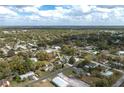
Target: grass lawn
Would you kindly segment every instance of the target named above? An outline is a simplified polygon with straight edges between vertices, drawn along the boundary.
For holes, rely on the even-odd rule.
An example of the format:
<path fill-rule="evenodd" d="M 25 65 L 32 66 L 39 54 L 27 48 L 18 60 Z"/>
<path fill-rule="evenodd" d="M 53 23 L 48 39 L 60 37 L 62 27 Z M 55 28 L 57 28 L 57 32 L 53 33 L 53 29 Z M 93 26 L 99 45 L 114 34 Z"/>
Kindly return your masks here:
<path fill-rule="evenodd" d="M 33 87 L 56 87 L 49 81 L 47 80 L 44 82 L 41 81 L 30 86 Z"/>
<path fill-rule="evenodd" d="M 11 83 L 11 87 L 20 87 L 21 85 L 21 87 L 28 83 L 32 81 L 33 80 L 27 80 L 23 82 L 17 82 L 13 80 L 9 83 Z"/>
<path fill-rule="evenodd" d="M 123 75 L 120 73 L 116 71 L 113 71 L 115 73 L 111 77 L 104 77 L 104 76 L 101 76 L 101 77 L 96 77 L 91 75 L 91 76 L 83 76 L 81 78 L 81 80 L 86 82 L 92 86 L 96 86 L 98 82 L 104 81 L 101 84 L 103 83 L 103 85 L 104 87 L 111 87 Z M 106 83 L 106 84 L 105 83 Z M 104 85 L 105 84 L 105 85 Z"/>
<path fill-rule="evenodd" d="M 74 72 L 73 68 L 71 68 L 65 71 L 63 71 L 63 75 L 64 74 L 67 76 L 75 76 L 76 74 Z"/>

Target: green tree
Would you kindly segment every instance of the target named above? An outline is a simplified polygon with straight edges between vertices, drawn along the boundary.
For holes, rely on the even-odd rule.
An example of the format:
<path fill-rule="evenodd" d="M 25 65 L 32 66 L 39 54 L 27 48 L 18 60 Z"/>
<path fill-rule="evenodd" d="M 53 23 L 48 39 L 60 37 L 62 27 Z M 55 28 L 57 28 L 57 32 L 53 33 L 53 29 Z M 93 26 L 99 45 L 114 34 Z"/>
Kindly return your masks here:
<path fill-rule="evenodd" d="M 76 60 L 75 59 L 73 56 L 69 59 L 69 64 L 74 64 Z"/>
<path fill-rule="evenodd" d="M 12 73 L 11 72 L 10 66 L 8 62 L 0 62 L 0 79 L 3 79 L 7 77 L 11 76 Z"/>
<path fill-rule="evenodd" d="M 94 57 L 90 54 L 86 54 L 84 57 L 84 60 L 88 62 L 90 62 L 93 58 Z"/>
<path fill-rule="evenodd" d="M 76 51 L 75 50 L 72 46 L 67 45 L 63 45 L 62 47 L 62 51 L 63 53 L 68 55 L 71 56 L 75 55 Z"/>
<path fill-rule="evenodd" d="M 96 87 L 108 87 L 109 85 L 109 84 L 108 80 L 104 79 L 100 79 L 102 80 L 96 81 Z"/>
<path fill-rule="evenodd" d="M 44 51 L 41 51 L 37 53 L 36 56 L 38 59 L 38 60 L 43 61 L 52 59 L 53 55 Z"/>

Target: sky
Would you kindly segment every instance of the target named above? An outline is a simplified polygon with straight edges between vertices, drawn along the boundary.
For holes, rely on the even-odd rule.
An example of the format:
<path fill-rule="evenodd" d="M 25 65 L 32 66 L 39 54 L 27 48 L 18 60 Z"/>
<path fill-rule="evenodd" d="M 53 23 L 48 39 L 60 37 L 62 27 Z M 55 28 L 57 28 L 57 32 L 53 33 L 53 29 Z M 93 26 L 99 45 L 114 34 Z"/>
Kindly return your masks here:
<path fill-rule="evenodd" d="M 56 26 L 73 25 L 80 26 L 97 25 L 124 25 L 124 6 L 110 5 L 40 5 L 31 5 L 33 6 L 27 5 L 14 6 L 16 5 L 2 6 L 1 4 L 0 9 L 0 26 L 42 26 L 40 25 L 49 26 Z"/>

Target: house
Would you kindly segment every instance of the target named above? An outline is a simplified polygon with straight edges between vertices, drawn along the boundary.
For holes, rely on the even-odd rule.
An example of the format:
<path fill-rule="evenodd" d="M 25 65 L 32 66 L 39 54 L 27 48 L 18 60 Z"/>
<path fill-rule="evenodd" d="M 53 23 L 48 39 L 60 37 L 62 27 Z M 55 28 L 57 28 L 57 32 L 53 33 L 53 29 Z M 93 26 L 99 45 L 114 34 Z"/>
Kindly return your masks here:
<path fill-rule="evenodd" d="M 113 75 L 113 72 L 108 70 L 106 70 L 99 73 L 103 76 L 109 77 Z"/>
<path fill-rule="evenodd" d="M 60 50 L 62 48 L 59 46 L 52 46 L 52 48 L 56 50 Z"/>
<path fill-rule="evenodd" d="M 60 58 L 60 61 L 63 63 L 67 63 L 71 57 L 72 56 L 64 56 Z"/>
<path fill-rule="evenodd" d="M 20 30 L 23 32 L 27 32 L 29 30 L 24 29 L 26 30 Z"/>
<path fill-rule="evenodd" d="M 4 48 L 1 48 L 0 50 L 3 55 L 6 56 L 7 56 L 9 50 Z"/>
<path fill-rule="evenodd" d="M 86 65 L 83 67 L 87 69 L 92 68 L 96 68 L 98 65 L 94 63 L 90 63 Z"/>
<path fill-rule="evenodd" d="M 124 64 L 123 64 L 119 62 L 112 62 L 113 65 L 119 66 L 123 67 L 124 65 Z"/>
<path fill-rule="evenodd" d="M 26 50 L 27 49 L 26 44 L 23 44 L 22 46 L 20 39 L 14 46 L 14 50 Z"/>
<path fill-rule="evenodd" d="M 83 48 L 86 50 L 91 50 L 95 49 L 95 46 L 87 46 Z"/>
<path fill-rule="evenodd" d="M 7 80 L 3 80 L 5 79 L 1 80 L 0 81 L 0 87 L 9 87 L 10 86 L 10 82 Z"/>
<path fill-rule="evenodd" d="M 29 76 L 29 79 L 34 80 L 38 80 L 40 78 L 37 78 L 34 74 L 33 76 Z"/>
<path fill-rule="evenodd" d="M 5 48 L 9 50 L 13 48 L 12 47 L 6 44 L 5 47 Z"/>
<path fill-rule="evenodd" d="M 63 64 L 59 61 L 55 61 L 54 64 Z"/>
<path fill-rule="evenodd" d="M 55 51 L 54 49 L 49 49 L 51 48 L 44 50 L 48 53 L 51 53 Z"/>
<path fill-rule="evenodd" d="M 36 58 L 30 58 L 31 61 L 36 62 L 39 60 Z"/>
<path fill-rule="evenodd" d="M 28 48 L 32 51 L 36 51 L 38 48 L 36 44 L 28 43 L 27 48 Z"/>
<path fill-rule="evenodd" d="M 34 72 L 31 71 L 27 73 L 19 76 L 21 80 L 23 80 L 27 78 L 34 80 L 38 80 L 38 78 L 36 77 Z"/>
<path fill-rule="evenodd" d="M 45 71 L 52 71 L 54 68 L 54 66 L 51 62 L 50 64 L 46 64 L 42 69 Z"/>
<path fill-rule="evenodd" d="M 77 62 L 80 61 L 80 58 L 75 58 L 76 63 Z"/>
<path fill-rule="evenodd" d="M 124 55 L 124 51 L 118 51 L 117 54 L 120 55 Z"/>
<path fill-rule="evenodd" d="M 73 67 L 75 73 L 80 76 L 81 75 L 86 75 L 86 74 L 82 68 L 79 68 Z"/>
<path fill-rule="evenodd" d="M 17 50 L 26 50 L 26 48 L 27 50 L 26 45 L 16 45 L 14 49 Z"/>
<path fill-rule="evenodd" d="M 119 62 L 111 62 L 110 66 L 117 68 L 120 68 L 124 67 L 124 64 L 123 64 Z"/>
<path fill-rule="evenodd" d="M 10 31 L 3 31 L 4 34 L 10 34 Z"/>

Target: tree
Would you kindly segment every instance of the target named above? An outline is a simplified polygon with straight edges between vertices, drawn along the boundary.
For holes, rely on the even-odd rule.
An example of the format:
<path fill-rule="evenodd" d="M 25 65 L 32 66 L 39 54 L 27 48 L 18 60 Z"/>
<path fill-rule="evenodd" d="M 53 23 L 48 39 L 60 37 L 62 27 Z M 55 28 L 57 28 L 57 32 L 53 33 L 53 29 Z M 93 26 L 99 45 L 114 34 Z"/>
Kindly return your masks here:
<path fill-rule="evenodd" d="M 93 58 L 94 57 L 90 54 L 86 54 L 84 57 L 84 60 L 88 62 L 90 62 Z"/>
<path fill-rule="evenodd" d="M 12 49 L 8 51 L 8 55 L 6 56 L 11 57 L 15 55 L 15 51 Z"/>
<path fill-rule="evenodd" d="M 3 57 L 1 58 L 5 57 L 4 53 L 1 49 L 0 52 L 0 57 Z"/>
<path fill-rule="evenodd" d="M 81 62 L 78 64 L 79 69 L 80 68 L 82 68 L 86 65 L 90 63 L 89 61 L 85 60 Z"/>
<path fill-rule="evenodd" d="M 12 73 L 11 72 L 10 66 L 8 62 L 0 62 L 0 79 L 3 79 L 7 77 L 11 76 Z"/>
<path fill-rule="evenodd" d="M 22 56 L 14 56 L 10 62 L 10 66 L 13 73 L 23 74 L 27 72 L 27 70 L 24 64 L 25 61 Z"/>
<path fill-rule="evenodd" d="M 68 45 L 63 45 L 62 48 L 62 52 L 67 55 L 72 56 L 74 55 L 76 51 L 75 50 L 74 48 Z"/>
<path fill-rule="evenodd" d="M 19 76 L 17 74 L 14 78 L 15 81 L 17 82 L 21 82 L 21 80 Z"/>
<path fill-rule="evenodd" d="M 39 61 L 35 63 L 34 66 L 35 70 L 38 70 L 40 69 L 45 65 L 50 63 L 47 61 Z"/>
<path fill-rule="evenodd" d="M 33 64 L 33 62 L 29 59 L 27 59 L 24 63 L 24 65 L 27 71 L 35 70 Z"/>
<path fill-rule="evenodd" d="M 102 80 L 96 81 L 96 85 L 95 83 L 96 87 L 108 87 L 109 85 L 109 84 L 108 80 L 104 79 L 100 79 Z"/>
<path fill-rule="evenodd" d="M 36 56 L 38 59 L 38 60 L 43 61 L 48 60 L 48 62 L 51 58 L 52 60 L 53 55 L 50 53 L 48 53 L 44 51 L 41 51 L 37 53 Z"/>
<path fill-rule="evenodd" d="M 73 56 L 69 59 L 69 64 L 74 64 L 76 60 L 75 59 Z"/>

